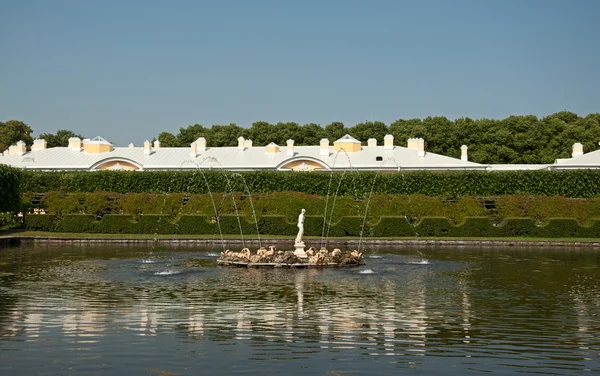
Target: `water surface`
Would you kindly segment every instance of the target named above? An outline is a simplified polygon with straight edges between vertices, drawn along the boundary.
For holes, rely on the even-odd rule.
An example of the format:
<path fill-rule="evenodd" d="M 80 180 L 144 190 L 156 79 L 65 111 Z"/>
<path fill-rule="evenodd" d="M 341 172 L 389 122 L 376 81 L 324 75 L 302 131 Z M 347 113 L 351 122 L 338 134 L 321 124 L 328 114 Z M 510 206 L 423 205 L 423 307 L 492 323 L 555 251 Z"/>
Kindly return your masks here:
<path fill-rule="evenodd" d="M 427 248 L 391 250 L 375 249 L 367 251 L 366 266 L 344 269 L 303 270 L 226 268 L 214 265 L 219 250 L 195 247 L 79 246 L 26 245 L 0 249 L 0 375 L 115 374 L 123 375 L 258 374 L 370 375 L 425 374 L 573 375 L 600 373 L 600 252 L 587 249 L 473 249 Z"/>

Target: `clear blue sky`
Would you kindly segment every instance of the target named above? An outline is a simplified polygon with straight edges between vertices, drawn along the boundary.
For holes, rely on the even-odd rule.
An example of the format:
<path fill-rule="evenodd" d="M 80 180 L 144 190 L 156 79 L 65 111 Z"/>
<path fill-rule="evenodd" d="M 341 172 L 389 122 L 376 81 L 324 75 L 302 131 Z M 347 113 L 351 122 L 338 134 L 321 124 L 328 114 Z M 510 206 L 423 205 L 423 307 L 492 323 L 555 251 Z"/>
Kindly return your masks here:
<path fill-rule="evenodd" d="M 299 0 L 293 1 L 182 1 L 0 0 L 0 120 L 21 119 L 34 128 L 34 136 L 66 127 L 89 138 L 100 135 L 122 147 L 132 141 L 137 145 L 163 131 L 178 132 L 179 128 L 196 123 L 207 125 L 236 123 L 245 127 L 258 120 L 325 124 L 342 120 L 348 127 L 365 120 L 381 120 L 388 124 L 396 119 L 443 115 L 448 117 L 503 118 L 512 114 L 547 115 L 565 109 L 584 115 L 600 111 L 600 0 L 554 0 L 326 1 Z"/>

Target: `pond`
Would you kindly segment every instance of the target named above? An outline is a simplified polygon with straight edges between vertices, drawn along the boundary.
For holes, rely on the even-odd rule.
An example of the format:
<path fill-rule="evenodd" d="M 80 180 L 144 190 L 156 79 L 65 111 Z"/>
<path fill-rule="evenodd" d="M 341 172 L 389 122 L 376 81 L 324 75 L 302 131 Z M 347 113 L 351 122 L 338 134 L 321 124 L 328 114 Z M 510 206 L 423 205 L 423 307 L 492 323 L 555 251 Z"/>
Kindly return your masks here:
<path fill-rule="evenodd" d="M 7 375 L 134 375 L 253 374 L 370 375 L 419 374 L 437 375 L 493 373 L 503 375 L 529 374 L 564 375 L 600 373 L 600 251 L 594 249 L 435 248 L 366 249 L 366 266 L 340 269 L 256 269 L 217 267 L 215 262 L 220 250 L 189 246 L 74 245 L 26 244 L 0 249 L 0 374 Z"/>

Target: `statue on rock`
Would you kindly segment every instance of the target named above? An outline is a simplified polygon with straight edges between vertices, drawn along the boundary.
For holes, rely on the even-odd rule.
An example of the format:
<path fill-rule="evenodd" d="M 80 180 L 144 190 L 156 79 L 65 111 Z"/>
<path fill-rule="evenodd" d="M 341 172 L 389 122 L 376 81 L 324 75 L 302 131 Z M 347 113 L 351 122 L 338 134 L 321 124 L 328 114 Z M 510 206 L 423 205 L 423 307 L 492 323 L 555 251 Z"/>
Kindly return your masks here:
<path fill-rule="evenodd" d="M 302 239 L 304 231 L 304 219 L 306 210 L 302 209 L 300 214 L 298 218 L 298 223 L 297 225 L 299 229 L 297 236 L 295 240 L 295 244 L 304 244 L 303 240 Z"/>
<path fill-rule="evenodd" d="M 302 259 L 307 258 L 307 254 L 304 250 L 305 244 L 302 238 L 304 231 L 304 221 L 306 209 L 302 209 L 300 214 L 298 218 L 298 223 L 297 225 L 299 230 L 295 240 L 295 245 L 294 243 L 295 248 L 294 255 Z"/>

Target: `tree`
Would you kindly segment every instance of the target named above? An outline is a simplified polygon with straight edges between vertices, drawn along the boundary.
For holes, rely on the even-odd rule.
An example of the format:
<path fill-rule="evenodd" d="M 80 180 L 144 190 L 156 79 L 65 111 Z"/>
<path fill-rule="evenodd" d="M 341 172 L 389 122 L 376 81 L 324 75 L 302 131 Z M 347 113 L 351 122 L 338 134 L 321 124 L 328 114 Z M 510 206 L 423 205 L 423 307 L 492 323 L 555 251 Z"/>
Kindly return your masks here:
<path fill-rule="evenodd" d="M 327 135 L 325 131 L 320 125 L 314 123 L 310 123 L 300 127 L 299 131 L 301 138 L 301 145 L 319 145 L 322 138 L 326 138 Z"/>
<path fill-rule="evenodd" d="M 383 122 L 377 121 L 368 121 L 366 122 L 358 123 L 353 127 L 349 129 L 349 134 L 366 145 L 367 140 L 371 138 L 376 138 L 378 145 L 383 145 L 384 136 L 389 132 L 386 126 Z"/>
<path fill-rule="evenodd" d="M 231 124 L 227 125 L 213 125 L 211 129 L 212 135 L 210 139 L 207 139 L 207 145 L 210 147 L 232 147 L 238 145 L 238 139 L 243 133 L 243 129 L 235 124 Z"/>
<path fill-rule="evenodd" d="M 19 141 L 24 141 L 28 146 L 32 145 L 33 141 L 31 134 L 33 131 L 28 125 L 21 121 L 15 120 L 10 120 L 6 122 L 0 122 L 0 153 L 7 149 L 12 145 L 14 145 Z"/>
<path fill-rule="evenodd" d="M 189 125 L 187 128 L 181 128 L 177 136 L 176 137 L 178 142 L 178 146 L 189 146 L 192 142 L 196 141 L 199 137 L 203 137 L 208 140 L 211 134 L 211 129 L 206 128 L 199 124 Z"/>
<path fill-rule="evenodd" d="M 56 134 L 46 133 L 40 135 L 39 138 L 46 140 L 47 143 L 46 148 L 57 147 L 67 147 L 69 142 L 69 138 L 73 137 L 77 137 L 83 139 L 84 137 L 73 132 L 73 131 L 65 129 L 58 129 Z"/>
<path fill-rule="evenodd" d="M 172 133 L 168 132 L 164 131 L 166 132 L 161 132 L 158 136 L 158 141 L 160 142 L 160 146 L 163 147 L 176 147 L 181 146 L 178 141 L 177 137 L 172 134 Z"/>
<path fill-rule="evenodd" d="M 333 123 L 326 125 L 325 130 L 326 136 L 329 140 L 332 143 L 344 136 L 348 131 L 342 122 L 331 122 Z"/>

